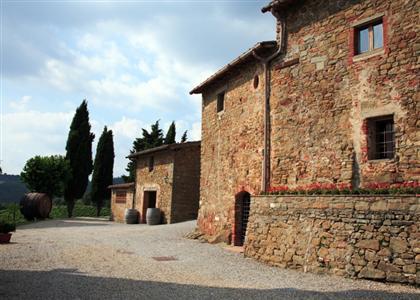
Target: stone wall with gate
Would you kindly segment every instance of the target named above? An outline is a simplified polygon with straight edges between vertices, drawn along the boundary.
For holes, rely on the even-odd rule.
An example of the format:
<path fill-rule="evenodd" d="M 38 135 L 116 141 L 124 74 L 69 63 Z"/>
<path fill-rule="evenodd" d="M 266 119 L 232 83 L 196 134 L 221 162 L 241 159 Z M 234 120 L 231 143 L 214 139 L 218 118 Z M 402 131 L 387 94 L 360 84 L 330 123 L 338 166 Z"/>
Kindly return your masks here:
<path fill-rule="evenodd" d="M 245 244 L 245 256 L 254 258 L 271 265 L 318 273 L 330 273 L 344 276 L 414 284 L 420 285 L 420 197 L 412 196 L 352 196 L 253 196 Z"/>

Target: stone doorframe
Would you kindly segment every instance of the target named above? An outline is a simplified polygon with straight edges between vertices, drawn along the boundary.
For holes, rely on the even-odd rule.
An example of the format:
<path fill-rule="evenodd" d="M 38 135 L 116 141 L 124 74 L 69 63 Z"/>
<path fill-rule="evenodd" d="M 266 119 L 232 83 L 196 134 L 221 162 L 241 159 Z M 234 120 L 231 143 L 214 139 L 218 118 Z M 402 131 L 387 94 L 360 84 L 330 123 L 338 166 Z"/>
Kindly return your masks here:
<path fill-rule="evenodd" d="M 150 201 L 149 197 L 151 196 L 151 193 L 154 193 L 154 207 L 157 207 L 158 203 L 158 193 L 157 189 L 151 189 L 145 188 L 143 191 L 142 199 L 141 216 L 141 223 L 146 223 L 146 216 L 147 208 L 149 208 Z"/>

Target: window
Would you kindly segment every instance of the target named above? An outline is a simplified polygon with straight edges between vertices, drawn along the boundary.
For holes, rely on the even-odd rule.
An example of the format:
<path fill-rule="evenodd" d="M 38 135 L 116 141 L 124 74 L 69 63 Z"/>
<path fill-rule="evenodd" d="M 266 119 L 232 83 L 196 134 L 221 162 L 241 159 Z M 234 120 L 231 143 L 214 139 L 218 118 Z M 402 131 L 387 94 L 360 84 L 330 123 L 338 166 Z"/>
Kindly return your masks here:
<path fill-rule="evenodd" d="M 150 158 L 149 156 L 148 164 L 149 172 L 153 171 L 154 167 L 154 158 L 152 155 Z"/>
<path fill-rule="evenodd" d="M 368 157 L 370 159 L 390 159 L 394 158 L 395 152 L 395 140 L 394 123 L 393 116 L 387 116 L 383 117 L 368 119 L 368 146 L 369 150 Z"/>
<path fill-rule="evenodd" d="M 126 191 L 117 191 L 115 192 L 116 194 L 116 203 L 126 203 L 126 193 L 127 195 Z"/>
<path fill-rule="evenodd" d="M 220 112 L 224 110 L 224 102 L 225 92 L 222 92 L 217 95 L 217 112 Z"/>
<path fill-rule="evenodd" d="M 355 28 L 355 48 L 356 46 L 355 53 L 357 54 L 361 54 L 378 49 L 383 48 L 384 41 L 383 38 L 383 22 L 382 17 L 381 19 L 374 21 L 370 23 L 359 26 Z"/>
<path fill-rule="evenodd" d="M 253 85 L 254 89 L 257 89 L 259 84 L 259 76 L 257 75 L 255 75 L 253 81 Z"/>

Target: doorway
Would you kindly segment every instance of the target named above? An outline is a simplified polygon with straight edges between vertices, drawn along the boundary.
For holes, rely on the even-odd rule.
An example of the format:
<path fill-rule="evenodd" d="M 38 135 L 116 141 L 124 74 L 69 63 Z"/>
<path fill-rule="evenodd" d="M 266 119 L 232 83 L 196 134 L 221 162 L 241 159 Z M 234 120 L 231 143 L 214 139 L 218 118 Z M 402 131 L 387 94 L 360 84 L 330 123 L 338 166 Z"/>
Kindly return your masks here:
<path fill-rule="evenodd" d="M 158 191 L 144 191 L 143 200 L 143 206 L 142 210 L 141 221 L 142 223 L 146 223 L 146 213 L 148 208 L 156 208 L 157 192 Z"/>
<path fill-rule="evenodd" d="M 243 246 L 245 240 L 248 221 L 250 209 L 250 203 L 251 197 L 250 193 L 244 191 L 237 194 L 235 198 L 235 220 L 233 244 L 236 246 Z"/>

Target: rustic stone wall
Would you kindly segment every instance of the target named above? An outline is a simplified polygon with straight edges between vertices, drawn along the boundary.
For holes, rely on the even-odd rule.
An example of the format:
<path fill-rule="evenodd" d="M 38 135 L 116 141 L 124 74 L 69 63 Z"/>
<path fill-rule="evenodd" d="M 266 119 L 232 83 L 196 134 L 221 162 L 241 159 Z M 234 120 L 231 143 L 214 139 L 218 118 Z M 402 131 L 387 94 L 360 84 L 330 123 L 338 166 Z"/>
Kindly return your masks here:
<path fill-rule="evenodd" d="M 274 61 L 271 67 L 271 187 L 303 188 L 312 184 L 333 184 L 350 187 L 367 187 L 373 183 L 398 183 L 420 180 L 419 91 L 418 53 L 420 37 L 417 26 L 420 3 L 414 0 L 343 0 L 301 1 L 288 12 L 287 22 L 288 30 L 287 53 Z M 198 223 L 201 231 L 208 235 L 219 235 L 223 241 L 228 241 L 234 221 L 234 195 L 243 190 L 255 195 L 260 193 L 262 167 L 264 82 L 261 66 L 254 60 L 231 71 L 228 78 L 223 78 L 203 91 L 202 123 L 202 158 L 200 206 Z M 393 114 L 396 133 L 396 154 L 394 159 L 380 160 L 368 160 L 366 118 Z M 383 13 L 385 46 L 383 50 L 366 57 L 354 56 L 353 44 L 355 22 Z M 216 113 L 217 94 L 225 89 L 225 111 Z M 259 86 L 254 90 L 253 81 L 255 74 L 259 75 Z M 298 63 L 288 64 L 293 60 Z"/>
<path fill-rule="evenodd" d="M 125 221 L 125 209 L 128 208 L 132 208 L 133 200 L 133 188 L 114 188 L 112 189 L 111 200 L 111 206 L 112 220 L 118 222 L 124 223 Z M 123 191 L 121 190 L 126 191 L 126 202 L 124 203 L 117 203 L 116 200 L 116 192 L 119 191 Z"/>
<path fill-rule="evenodd" d="M 163 214 L 162 223 L 172 223 L 195 219 L 197 218 L 199 198 L 200 174 L 200 143 L 194 142 L 184 144 L 168 149 L 154 152 L 141 156 L 137 158 L 136 199 L 135 207 L 140 213 L 142 222 L 146 221 L 145 215 L 147 208 L 145 204 L 145 192 L 150 191 L 157 191 L 157 196 L 156 207 L 160 208 Z M 154 159 L 154 167 L 152 171 L 149 171 L 149 160 L 152 155 Z"/>
<path fill-rule="evenodd" d="M 148 191 L 157 191 L 156 205 L 162 212 L 162 223 L 171 223 L 172 184 L 173 180 L 174 158 L 174 153 L 171 151 L 162 151 L 143 156 L 137 158 L 136 189 L 136 196 L 135 207 L 140 213 L 142 222 L 146 222 L 146 211 L 147 207 L 144 206 L 144 193 Z M 152 171 L 149 171 L 149 159 L 152 155 L 154 159 L 154 167 Z"/>
<path fill-rule="evenodd" d="M 203 94 L 202 121 L 201 160 L 200 205 L 198 224 L 201 230 L 208 235 L 223 235 L 222 240 L 229 241 L 234 217 L 235 194 L 243 190 L 253 193 L 260 192 L 261 181 L 263 138 L 263 98 L 264 92 L 263 83 L 263 73 L 261 68 L 254 64 L 245 67 L 238 71 L 239 75 L 231 81 L 226 81 L 226 85 L 216 87 Z M 225 98 L 224 111 L 217 113 L 216 109 L 217 95 L 221 91 L 225 91 Z M 259 76 L 259 86 L 255 89 L 253 85 L 253 79 L 255 75 Z"/>
<path fill-rule="evenodd" d="M 272 185 L 299 187 L 314 183 L 334 183 L 365 187 L 372 183 L 399 183 L 420 179 L 419 100 L 418 52 L 420 39 L 417 25 L 420 6 L 418 1 L 363 0 L 353 1 L 330 0 L 326 1 L 307 1 L 289 10 L 287 20 L 289 33 L 287 54 L 273 63 L 272 88 Z M 368 151 L 366 118 L 394 115 L 396 138 L 396 159 L 368 160 Z M 354 24 L 367 18 L 383 15 L 384 29 L 384 49 L 373 55 L 354 56 Z M 281 69 L 281 62 L 299 58 L 299 64 Z"/>
<path fill-rule="evenodd" d="M 175 158 L 173 182 L 173 197 L 171 223 L 197 219 L 199 204 L 200 176 L 200 145 L 192 147 L 184 148 L 175 150 Z"/>
<path fill-rule="evenodd" d="M 330 273 L 345 276 L 414 284 L 420 284 L 420 197 L 412 196 L 254 196 L 252 201 L 245 245 L 245 255 L 276 266 L 298 269 L 305 271 L 320 273 Z"/>

